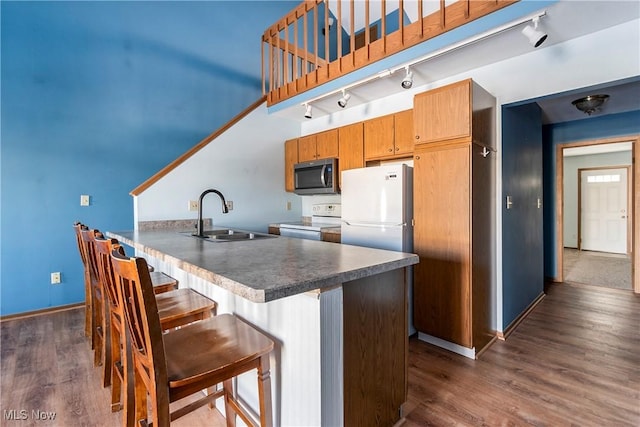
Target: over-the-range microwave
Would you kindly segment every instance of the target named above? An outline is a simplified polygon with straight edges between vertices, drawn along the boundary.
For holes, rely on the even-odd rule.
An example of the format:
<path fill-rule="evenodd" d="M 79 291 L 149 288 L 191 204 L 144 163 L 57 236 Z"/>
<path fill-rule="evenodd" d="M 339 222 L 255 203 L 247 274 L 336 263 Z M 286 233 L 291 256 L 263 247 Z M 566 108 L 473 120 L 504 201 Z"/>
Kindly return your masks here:
<path fill-rule="evenodd" d="M 328 158 L 294 164 L 294 193 L 302 195 L 325 194 L 338 194 L 338 159 L 334 158 Z"/>

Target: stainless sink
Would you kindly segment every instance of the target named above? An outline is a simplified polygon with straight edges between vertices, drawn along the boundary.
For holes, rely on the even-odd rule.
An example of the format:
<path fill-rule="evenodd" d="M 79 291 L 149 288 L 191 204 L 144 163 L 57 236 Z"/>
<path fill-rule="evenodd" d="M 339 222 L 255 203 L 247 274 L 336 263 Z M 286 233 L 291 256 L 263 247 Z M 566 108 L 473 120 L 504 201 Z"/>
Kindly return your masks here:
<path fill-rule="evenodd" d="M 254 240 L 277 237 L 276 235 L 266 234 L 234 229 L 217 229 L 215 230 L 209 230 L 203 231 L 203 236 L 199 236 L 195 233 L 186 232 L 180 233 L 193 237 L 215 242 L 243 241 L 246 240 Z"/>

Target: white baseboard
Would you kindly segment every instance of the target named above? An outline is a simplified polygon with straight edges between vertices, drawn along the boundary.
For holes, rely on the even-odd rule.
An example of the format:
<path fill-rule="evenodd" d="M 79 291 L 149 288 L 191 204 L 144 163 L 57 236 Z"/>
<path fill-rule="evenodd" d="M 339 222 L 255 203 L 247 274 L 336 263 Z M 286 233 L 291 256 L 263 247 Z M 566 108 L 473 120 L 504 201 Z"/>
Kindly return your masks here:
<path fill-rule="evenodd" d="M 475 348 L 469 348 L 432 336 L 418 331 L 418 338 L 423 341 L 437 346 L 453 352 L 469 358 L 474 359 L 476 358 Z"/>

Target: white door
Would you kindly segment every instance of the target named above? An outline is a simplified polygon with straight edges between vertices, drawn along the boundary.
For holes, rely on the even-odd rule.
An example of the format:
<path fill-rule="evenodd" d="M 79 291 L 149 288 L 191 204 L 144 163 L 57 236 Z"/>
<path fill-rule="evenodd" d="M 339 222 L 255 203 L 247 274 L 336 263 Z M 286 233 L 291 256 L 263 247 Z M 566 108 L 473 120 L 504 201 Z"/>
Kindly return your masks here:
<path fill-rule="evenodd" d="M 581 249 L 606 252 L 627 254 L 627 226 L 628 222 L 627 183 L 627 168 L 618 168 L 614 169 L 580 170 L 581 206 Z"/>

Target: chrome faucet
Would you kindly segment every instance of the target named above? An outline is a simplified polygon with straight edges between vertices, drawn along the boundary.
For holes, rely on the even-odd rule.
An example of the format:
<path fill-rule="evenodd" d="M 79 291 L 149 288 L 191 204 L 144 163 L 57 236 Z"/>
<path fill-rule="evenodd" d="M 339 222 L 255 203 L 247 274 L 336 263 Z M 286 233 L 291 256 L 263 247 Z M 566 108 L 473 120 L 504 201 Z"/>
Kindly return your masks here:
<path fill-rule="evenodd" d="M 204 237 L 203 229 L 202 208 L 203 200 L 206 195 L 210 193 L 216 193 L 220 198 L 222 202 L 222 210 L 223 214 L 228 213 L 228 209 L 225 198 L 222 193 L 215 189 L 207 189 L 199 196 L 198 209 L 198 218 L 196 228 L 197 226 L 197 232 L 194 236 L 200 237 Z"/>

